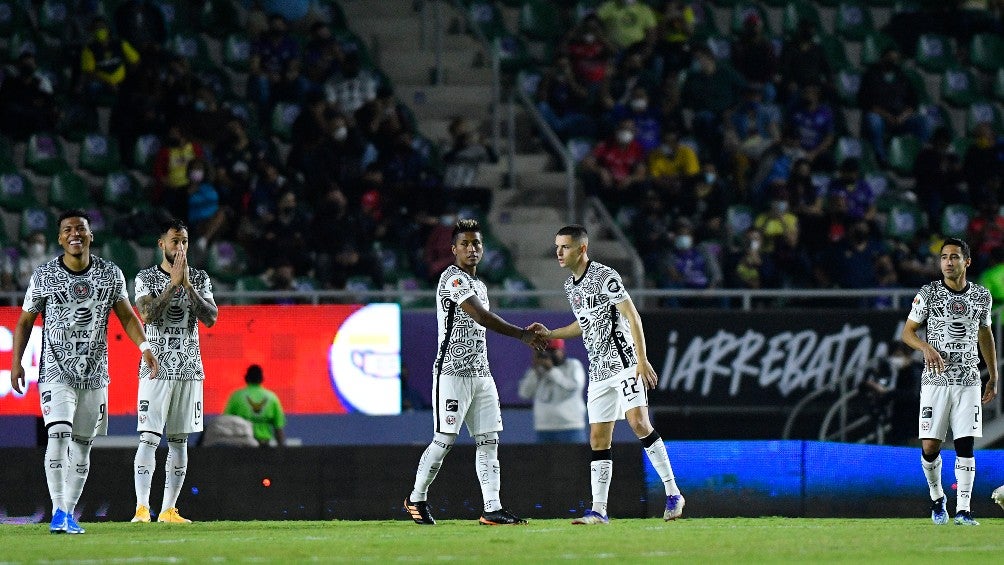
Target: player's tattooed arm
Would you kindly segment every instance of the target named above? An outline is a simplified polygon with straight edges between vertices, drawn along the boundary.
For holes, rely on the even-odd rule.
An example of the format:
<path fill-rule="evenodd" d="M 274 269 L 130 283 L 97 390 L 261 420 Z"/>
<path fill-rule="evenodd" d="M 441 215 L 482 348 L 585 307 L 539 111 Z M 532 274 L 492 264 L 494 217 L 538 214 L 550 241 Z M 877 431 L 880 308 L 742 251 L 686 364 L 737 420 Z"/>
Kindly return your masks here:
<path fill-rule="evenodd" d="M 175 292 L 175 287 L 169 283 L 165 290 L 156 296 L 145 295 L 138 298 L 136 302 L 137 308 L 142 319 L 147 323 L 158 322 L 166 311 Z"/>
<path fill-rule="evenodd" d="M 188 285 L 186 290 L 189 298 L 191 310 L 198 320 L 208 327 L 212 327 L 216 323 L 218 315 L 218 308 L 213 299 L 203 297 L 192 285 Z"/>

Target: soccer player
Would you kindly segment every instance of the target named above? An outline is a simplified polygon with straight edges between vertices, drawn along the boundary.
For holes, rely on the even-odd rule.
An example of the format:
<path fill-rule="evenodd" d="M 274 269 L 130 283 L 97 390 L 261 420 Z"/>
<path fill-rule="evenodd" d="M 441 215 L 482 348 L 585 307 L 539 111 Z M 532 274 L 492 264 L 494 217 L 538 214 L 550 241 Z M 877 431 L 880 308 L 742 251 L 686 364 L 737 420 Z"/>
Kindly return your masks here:
<path fill-rule="evenodd" d="M 157 374 L 158 364 L 128 297 L 123 273 L 114 263 L 89 253 L 93 238 L 87 214 L 78 210 L 68 210 L 58 217 L 58 243 L 65 252 L 35 269 L 31 277 L 14 334 L 11 379 L 12 388 L 20 394 L 26 389 L 26 373 L 22 361 L 36 317 L 41 313 L 43 318 L 38 384 L 42 414 L 48 437 L 45 455 L 45 474 L 53 508 L 50 533 L 82 534 L 86 531 L 75 520 L 74 511 L 89 473 L 90 454 L 93 437 L 107 433 L 107 412 L 109 380 L 107 326 L 110 313 L 115 312 L 128 336 L 142 351 L 142 366 L 153 375 Z"/>
<path fill-rule="evenodd" d="M 902 340 L 911 347 L 923 353 L 925 362 L 921 384 L 919 434 L 922 444 L 922 467 L 929 486 L 933 522 L 939 525 L 948 523 L 946 499 L 941 480 L 942 462 L 940 450 L 948 429 L 952 429 L 956 453 L 955 474 L 957 484 L 955 525 L 978 525 L 971 515 L 971 498 L 975 475 L 974 438 L 982 436 L 982 405 L 996 398 L 998 377 L 995 340 L 991 327 L 992 297 L 986 288 L 966 280 L 966 271 L 971 262 L 970 245 L 959 239 L 947 238 L 941 246 L 940 262 L 943 279 L 923 286 L 915 297 L 902 333 Z M 978 351 L 988 366 L 989 379 L 981 392 Z M 926 326 L 926 341 L 918 336 L 917 331 L 922 325 Z"/>
<path fill-rule="evenodd" d="M 587 390 L 587 410 L 590 426 L 592 507 L 581 517 L 573 520 L 573 524 L 606 524 L 609 487 L 613 469 L 611 449 L 614 424 L 625 417 L 642 444 L 650 460 L 663 482 L 667 498 L 663 517 L 667 522 L 681 517 L 685 501 L 679 490 L 664 443 L 651 424 L 648 412 L 647 389 L 657 386 L 658 378 L 647 358 L 645 338 L 641 319 L 616 270 L 588 258 L 588 231 L 581 225 L 569 225 L 560 229 L 555 236 L 555 249 L 559 265 L 570 270 L 571 274 L 564 284 L 564 290 L 577 320 L 567 326 L 550 331 L 539 323 L 531 325 L 531 329 L 551 339 L 582 337 L 589 356 L 589 382 Z"/>
<path fill-rule="evenodd" d="M 486 328 L 501 334 L 518 339 L 539 351 L 546 347 L 546 340 L 535 333 L 509 323 L 490 311 L 486 285 L 476 277 L 477 266 L 483 256 L 483 242 L 480 225 L 476 220 L 460 219 L 453 229 L 451 249 L 456 261 L 442 272 L 437 289 L 438 352 L 433 369 L 433 396 L 434 438 L 419 460 L 413 492 L 404 501 L 405 509 L 417 524 L 431 525 L 436 524 L 427 502 L 428 491 L 449 451 L 455 442 L 461 426 L 465 423 L 476 444 L 475 468 L 481 485 L 484 507 L 479 523 L 487 525 L 526 524 L 525 520 L 503 509 L 500 500 L 500 467 L 498 459 L 498 432 L 503 429 L 498 392 L 489 368 L 486 343 Z"/>
<path fill-rule="evenodd" d="M 144 269 L 137 274 L 135 282 L 135 302 L 145 325 L 146 338 L 160 364 L 160 372 L 154 376 L 145 366 L 140 366 L 138 396 L 138 430 L 140 439 L 134 462 L 134 477 L 137 505 L 132 522 L 151 522 L 149 498 L 157 448 L 161 440 L 161 434 L 166 431 L 168 452 L 165 464 L 165 484 L 159 522 L 191 523 L 179 514 L 176 505 L 187 471 L 188 457 L 187 448 L 188 434 L 203 430 L 203 382 L 205 378 L 199 343 L 199 322 L 210 328 L 217 322 L 218 310 L 213 298 L 211 282 L 206 272 L 189 266 L 187 256 L 189 237 L 186 225 L 177 219 L 162 225 L 157 247 L 162 251 L 162 261 L 157 265 Z"/>

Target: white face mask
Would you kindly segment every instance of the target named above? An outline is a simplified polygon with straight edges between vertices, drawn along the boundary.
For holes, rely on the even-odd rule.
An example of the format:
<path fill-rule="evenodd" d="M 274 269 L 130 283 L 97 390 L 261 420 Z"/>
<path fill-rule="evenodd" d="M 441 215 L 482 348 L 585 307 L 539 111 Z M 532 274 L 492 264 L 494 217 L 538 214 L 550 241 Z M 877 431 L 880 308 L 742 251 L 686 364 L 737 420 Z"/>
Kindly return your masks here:
<path fill-rule="evenodd" d="M 597 40 L 595 35 L 591 33 L 588 33 L 583 36 L 584 41 L 587 43 L 593 43 Z"/>
<path fill-rule="evenodd" d="M 782 214 L 787 212 L 788 208 L 788 201 L 774 201 L 772 204 L 772 208 L 777 212 Z"/>
<path fill-rule="evenodd" d="M 709 173 L 705 173 L 704 178 L 706 183 L 711 184 L 712 184 L 716 181 L 717 177 L 715 173 L 713 173 L 707 172 Z"/>
<path fill-rule="evenodd" d="M 759 240 L 751 240 L 749 244 L 749 246 L 750 250 L 754 251 L 758 251 L 760 249 L 761 245 L 761 241 Z"/>
<path fill-rule="evenodd" d="M 639 98 L 635 99 L 632 99 L 630 103 L 631 108 L 636 111 L 641 112 L 646 110 L 648 106 L 648 101 L 643 98 Z"/>
<path fill-rule="evenodd" d="M 201 170 L 194 170 L 189 173 L 189 177 L 191 181 L 196 183 L 201 182 L 204 178 L 205 173 Z"/>
<path fill-rule="evenodd" d="M 333 136 L 335 140 L 340 141 L 344 141 L 347 137 L 348 132 L 346 127 L 342 126 L 335 129 Z"/>
<path fill-rule="evenodd" d="M 38 242 L 32 242 L 28 247 L 28 251 L 29 255 L 38 256 L 43 255 L 46 249 L 45 244 Z"/>
<path fill-rule="evenodd" d="M 660 145 L 660 149 L 662 153 L 668 156 L 672 156 L 674 153 L 673 147 L 667 144 Z"/>
<path fill-rule="evenodd" d="M 629 130 L 619 130 L 617 133 L 617 140 L 621 143 L 625 145 L 631 143 L 634 137 L 634 133 Z"/>
<path fill-rule="evenodd" d="M 677 249 L 682 250 L 688 250 L 692 247 L 693 243 L 693 239 L 691 235 L 684 234 L 676 237 L 675 241 L 675 245 Z"/>

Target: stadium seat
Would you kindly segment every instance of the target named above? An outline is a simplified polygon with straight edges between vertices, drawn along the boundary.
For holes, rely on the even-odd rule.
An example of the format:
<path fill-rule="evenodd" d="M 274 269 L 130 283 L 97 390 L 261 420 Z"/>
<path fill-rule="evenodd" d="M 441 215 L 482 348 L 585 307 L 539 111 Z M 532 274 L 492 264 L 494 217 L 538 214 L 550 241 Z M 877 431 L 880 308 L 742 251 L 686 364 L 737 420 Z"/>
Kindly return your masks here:
<path fill-rule="evenodd" d="M 360 60 L 364 66 L 373 68 L 377 66 L 374 61 L 365 41 L 360 37 L 348 29 L 336 29 L 332 31 L 332 38 L 337 42 L 343 53 L 350 53 L 354 52 L 358 54 Z"/>
<path fill-rule="evenodd" d="M 398 291 L 413 293 L 412 292 L 428 290 L 429 288 L 427 283 L 421 279 L 412 275 L 398 279 L 395 286 Z M 425 295 L 413 296 L 406 296 L 403 294 L 398 297 L 397 301 L 402 307 L 411 308 L 431 308 L 435 307 L 435 299 L 423 297 Z"/>
<path fill-rule="evenodd" d="M 280 139 L 287 142 L 291 140 L 292 130 L 292 126 L 299 115 L 301 111 L 300 106 L 294 103 L 282 102 L 278 102 L 273 109 L 271 120 L 271 133 Z"/>
<path fill-rule="evenodd" d="M 240 277 L 245 274 L 246 256 L 243 249 L 237 244 L 223 240 L 214 242 L 210 245 L 206 265 L 207 272 L 215 278 L 228 283 L 233 283 Z"/>
<path fill-rule="evenodd" d="M 733 204 L 728 207 L 726 211 L 725 222 L 725 228 L 726 236 L 729 242 L 735 244 L 742 243 L 746 230 L 753 226 L 755 217 L 753 209 L 747 205 L 739 204 Z"/>
<path fill-rule="evenodd" d="M 133 281 L 140 268 L 139 263 L 139 259 L 137 251 L 129 241 L 115 237 L 107 237 L 100 248 L 100 256 L 113 262 L 122 270 L 127 282 Z"/>
<path fill-rule="evenodd" d="M 718 33 L 707 36 L 704 42 L 716 60 L 725 61 L 729 61 L 731 57 L 732 41 L 728 36 Z"/>
<path fill-rule="evenodd" d="M 966 133 L 972 132 L 976 124 L 985 122 L 990 124 L 999 135 L 1004 129 L 1004 120 L 1000 109 L 993 103 L 988 101 L 980 100 L 970 105 L 966 114 Z"/>
<path fill-rule="evenodd" d="M 517 87 L 532 100 L 534 100 L 543 77 L 539 69 L 533 68 L 528 68 L 522 70 L 517 73 L 516 82 Z"/>
<path fill-rule="evenodd" d="M 942 74 L 940 85 L 941 95 L 942 100 L 951 105 L 957 107 L 966 107 L 973 103 L 978 97 L 976 82 L 972 74 L 966 69 L 959 67 L 956 67 L 945 70 Z"/>
<path fill-rule="evenodd" d="M 533 290 L 535 288 L 532 282 L 528 278 L 513 270 L 504 277 L 502 281 L 502 287 L 507 291 L 513 292 Z M 535 309 L 540 307 L 540 300 L 536 297 L 511 297 L 505 296 L 500 299 L 500 306 L 503 308 L 513 308 Z"/>
<path fill-rule="evenodd" d="M 858 92 L 861 86 L 862 72 L 854 68 L 846 67 L 840 69 L 836 74 L 835 81 L 837 94 L 842 104 L 849 107 L 856 107 Z"/>
<path fill-rule="evenodd" d="M 836 9 L 834 27 L 835 33 L 846 40 L 855 41 L 862 41 L 866 36 L 874 31 L 874 26 L 870 9 L 859 0 L 846 0 L 839 3 Z"/>
<path fill-rule="evenodd" d="M 851 67 L 843 41 L 838 36 L 821 33 L 818 36 L 818 41 L 831 68 L 836 69 Z"/>
<path fill-rule="evenodd" d="M 75 100 L 71 99 L 61 104 L 61 112 L 57 128 L 60 135 L 70 141 L 77 143 L 81 142 L 84 136 L 89 132 L 97 130 L 100 126 L 99 115 L 96 105 L 87 103 L 81 100 Z"/>
<path fill-rule="evenodd" d="M 69 169 L 69 165 L 65 159 L 63 146 L 60 140 L 55 135 L 44 133 L 31 135 L 27 143 L 25 162 L 28 169 L 40 175 L 49 176 Z"/>
<path fill-rule="evenodd" d="M 970 206 L 962 204 L 952 204 L 945 207 L 942 213 L 940 226 L 941 234 L 946 237 L 965 238 L 967 234 L 969 223 L 975 214 L 975 210 Z"/>
<path fill-rule="evenodd" d="M 67 26 L 69 22 L 71 9 L 70 4 L 67 0 L 44 0 L 38 8 L 37 17 L 38 29 L 50 37 L 61 38 L 65 37 L 67 30 Z"/>
<path fill-rule="evenodd" d="M 232 2 L 204 2 L 198 17 L 198 31 L 220 39 L 241 30 L 240 14 Z M 320 10 L 320 2 L 317 2 L 318 10 Z"/>
<path fill-rule="evenodd" d="M 47 208 L 37 205 L 23 209 L 20 213 L 20 221 L 18 231 L 18 237 L 23 240 L 33 233 L 39 231 L 48 234 L 55 234 L 57 230 L 54 216 Z"/>
<path fill-rule="evenodd" d="M 971 64 L 983 71 L 988 72 L 993 72 L 1004 67 L 1004 40 L 999 35 L 991 33 L 983 33 L 979 34 L 974 34 L 970 43 L 969 55 Z"/>
<path fill-rule="evenodd" d="M 901 202 L 892 206 L 887 215 L 886 222 L 886 236 L 902 242 L 908 242 L 913 238 L 914 234 L 924 226 L 923 215 L 922 211 L 916 204 L 904 202 Z"/>
<path fill-rule="evenodd" d="M 54 176 L 50 185 L 48 196 L 48 205 L 61 209 L 85 209 L 91 204 L 89 189 L 84 179 L 72 171 L 64 171 Z"/>
<path fill-rule="evenodd" d="M 711 35 L 719 33 L 719 29 L 716 22 L 713 10 L 707 4 L 707 2 L 689 2 L 691 8 L 694 14 L 694 29 L 692 37 L 694 41 L 698 41 Z"/>
<path fill-rule="evenodd" d="M 468 3 L 467 11 L 469 22 L 479 30 L 489 40 L 495 39 L 508 33 L 506 29 L 504 19 L 502 14 L 498 7 L 492 2 L 485 0 L 473 0 Z"/>
<path fill-rule="evenodd" d="M 6 38 L 10 38 L 15 31 L 25 29 L 29 21 L 28 16 L 22 7 L 20 1 L 8 0 L 0 1 L 0 37 Z"/>
<path fill-rule="evenodd" d="M 995 99 L 999 101 L 1004 101 L 1004 68 L 1000 68 L 996 73 L 993 78 L 992 92 Z"/>
<path fill-rule="evenodd" d="M 836 163 L 840 163 L 849 158 L 857 159 L 859 163 L 861 172 L 865 174 L 873 172 L 877 170 L 877 164 L 872 147 L 860 138 L 853 136 L 842 136 L 837 139 L 834 150 L 834 156 Z"/>
<path fill-rule="evenodd" d="M 106 175 L 102 184 L 102 200 L 104 204 L 121 211 L 127 211 L 140 204 L 145 203 L 146 199 L 139 182 L 131 174 L 124 170 L 113 171 Z"/>
<path fill-rule="evenodd" d="M 913 86 L 916 92 L 918 100 L 921 104 L 932 103 L 932 97 L 928 91 L 926 82 L 919 72 L 913 68 L 904 66 L 902 70 Z"/>
<path fill-rule="evenodd" d="M 0 135 L 0 173 L 15 172 L 17 167 L 14 161 L 13 149 L 9 140 L 4 136 Z"/>
<path fill-rule="evenodd" d="M 945 127 L 954 138 L 956 131 L 954 125 L 951 120 L 948 110 L 943 106 L 939 104 L 921 104 L 918 108 L 918 113 L 924 117 L 928 123 L 928 131 L 933 131 L 939 127 Z"/>
<path fill-rule="evenodd" d="M 889 149 L 888 153 L 889 163 L 893 170 L 904 176 L 912 174 L 914 163 L 920 150 L 920 142 L 913 136 L 908 134 L 893 137 L 889 143 Z"/>
<path fill-rule="evenodd" d="M 576 137 L 568 140 L 565 145 L 567 150 L 571 156 L 574 163 L 577 165 L 591 152 L 596 142 L 594 139 L 585 137 Z"/>
<path fill-rule="evenodd" d="M 210 57 L 207 45 L 205 41 L 200 35 L 193 33 L 180 32 L 174 34 L 168 41 L 168 47 L 170 52 L 177 56 L 188 60 L 193 69 L 198 69 L 215 68 L 215 64 Z"/>
<path fill-rule="evenodd" d="M 145 134 L 138 137 L 135 142 L 132 153 L 132 166 L 142 172 L 149 174 L 152 170 L 154 159 L 161 146 L 160 138 L 154 134 Z"/>
<path fill-rule="evenodd" d="M 915 60 L 918 66 L 927 71 L 937 73 L 943 72 L 951 67 L 958 65 L 950 38 L 940 34 L 926 33 L 920 35 L 917 40 Z"/>
<path fill-rule="evenodd" d="M 85 136 L 81 143 L 79 163 L 80 168 L 95 175 L 102 176 L 120 169 L 122 165 L 118 146 L 118 142 L 115 138 L 99 133 L 92 133 Z"/>
<path fill-rule="evenodd" d="M 525 37 L 535 41 L 556 42 L 563 36 L 566 30 L 563 24 L 559 10 L 553 3 L 547 0 L 525 0 L 520 8 L 517 29 Z"/>
<path fill-rule="evenodd" d="M 189 21 L 188 18 L 182 17 L 182 11 L 186 8 L 180 4 L 179 0 L 157 0 L 156 4 L 160 7 L 164 17 L 165 27 L 168 34 L 183 33 L 189 33 L 195 31 L 188 25 Z"/>
<path fill-rule="evenodd" d="M 782 32 L 784 36 L 789 37 L 793 35 L 797 30 L 800 22 L 805 20 L 813 22 L 817 31 L 823 28 L 818 10 L 813 3 L 807 0 L 790 0 L 785 3 L 782 18 Z"/>
<path fill-rule="evenodd" d="M 33 185 L 25 176 L 15 172 L 0 174 L 0 207 L 10 212 L 18 212 L 36 205 L 36 199 Z"/>
<path fill-rule="evenodd" d="M 195 76 L 201 84 L 211 90 L 217 99 L 224 99 L 234 95 L 231 84 L 230 74 L 227 73 L 225 69 L 217 67 L 206 67 L 195 72 Z"/>
<path fill-rule="evenodd" d="M 251 55 L 251 42 L 245 33 L 231 33 L 225 39 L 223 45 L 223 62 L 226 67 L 238 72 L 247 72 Z"/>
<path fill-rule="evenodd" d="M 866 67 L 871 64 L 878 61 L 881 57 L 882 52 L 888 47 L 896 45 L 895 41 L 887 35 L 877 31 L 868 34 L 863 38 L 860 56 L 860 63 L 862 67 Z"/>
<path fill-rule="evenodd" d="M 581 0 L 573 7 L 573 15 L 576 21 L 579 22 L 589 15 L 594 13 L 601 3 L 601 0 Z"/>
<path fill-rule="evenodd" d="M 234 284 L 234 290 L 238 292 L 245 292 L 266 291 L 270 290 L 268 284 L 259 276 L 247 275 L 249 276 L 241 276 L 237 278 Z M 239 297 L 235 299 L 235 304 L 242 305 L 252 305 L 260 303 L 260 299 L 256 297 Z"/>
<path fill-rule="evenodd" d="M 745 20 L 751 15 L 755 15 L 759 18 L 763 25 L 763 30 L 766 35 L 771 35 L 771 30 L 767 14 L 763 6 L 756 2 L 747 1 L 743 1 L 735 4 L 732 9 L 730 28 L 733 34 L 738 34 L 742 31 Z"/>

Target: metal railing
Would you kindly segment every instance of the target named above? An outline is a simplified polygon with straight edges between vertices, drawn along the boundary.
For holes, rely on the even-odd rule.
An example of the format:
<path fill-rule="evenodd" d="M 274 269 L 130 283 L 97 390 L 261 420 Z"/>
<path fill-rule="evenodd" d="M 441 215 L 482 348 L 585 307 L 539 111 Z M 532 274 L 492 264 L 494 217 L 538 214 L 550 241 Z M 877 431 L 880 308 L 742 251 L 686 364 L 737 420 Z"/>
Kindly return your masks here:
<path fill-rule="evenodd" d="M 534 103 L 526 93 L 520 87 L 513 87 L 509 112 L 513 116 L 510 120 L 511 127 L 508 133 L 510 140 L 510 153 L 508 157 L 511 164 L 515 159 L 515 103 L 519 102 L 555 155 L 559 156 L 566 179 L 566 218 L 569 223 L 578 223 L 580 216 L 577 206 L 576 190 L 577 186 L 575 171 L 576 164 L 571 154 L 554 131 L 546 122 Z"/>
<path fill-rule="evenodd" d="M 635 247 L 611 215 L 609 211 L 599 198 L 595 197 L 587 198 L 587 203 L 591 210 L 598 215 L 605 227 L 609 229 L 614 238 L 624 250 L 628 257 L 634 279 L 633 281 L 636 286 L 643 286 L 645 283 L 645 267 L 643 262 Z"/>

